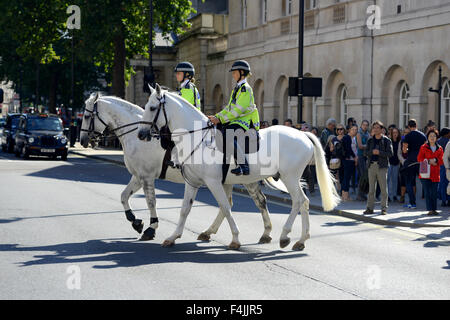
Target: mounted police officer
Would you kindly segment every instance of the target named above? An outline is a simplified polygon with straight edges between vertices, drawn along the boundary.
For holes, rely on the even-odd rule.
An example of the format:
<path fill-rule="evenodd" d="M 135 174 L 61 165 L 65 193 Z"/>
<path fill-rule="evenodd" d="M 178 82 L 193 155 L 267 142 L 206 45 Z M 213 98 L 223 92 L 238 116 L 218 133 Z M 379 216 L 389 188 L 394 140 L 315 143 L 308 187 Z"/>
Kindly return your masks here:
<path fill-rule="evenodd" d="M 213 116 L 208 117 L 213 124 L 222 124 L 223 128 L 224 138 L 226 135 L 226 130 L 230 129 L 236 132 L 239 130 L 247 131 L 251 129 L 259 130 L 260 126 L 259 114 L 254 101 L 253 90 L 247 82 L 247 77 L 251 74 L 250 65 L 245 60 L 240 60 L 233 63 L 231 70 L 233 78 L 237 83 L 231 95 L 228 105 L 220 112 Z M 224 144 L 229 151 L 229 147 L 234 146 L 234 157 L 238 167 L 230 171 L 236 175 L 249 175 L 250 172 L 247 160 L 242 146 L 237 143 L 236 137 L 231 141 L 226 141 Z"/>
<path fill-rule="evenodd" d="M 195 70 L 193 65 L 188 62 L 179 62 L 173 71 L 176 72 L 176 78 L 180 86 L 178 90 L 180 95 L 193 105 L 199 110 L 201 110 L 201 103 L 200 96 L 199 92 L 194 83 Z"/>

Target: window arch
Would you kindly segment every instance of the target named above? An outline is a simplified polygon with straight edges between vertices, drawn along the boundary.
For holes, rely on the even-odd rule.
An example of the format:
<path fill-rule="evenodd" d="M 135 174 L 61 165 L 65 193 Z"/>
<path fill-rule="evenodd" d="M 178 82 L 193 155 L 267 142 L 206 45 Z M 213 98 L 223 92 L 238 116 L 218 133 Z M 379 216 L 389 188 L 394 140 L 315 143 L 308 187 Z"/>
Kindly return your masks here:
<path fill-rule="evenodd" d="M 348 115 L 348 96 L 347 89 L 345 85 L 342 85 L 340 93 L 340 99 L 339 101 L 340 107 L 341 123 L 345 124 L 347 123 Z"/>
<path fill-rule="evenodd" d="M 399 126 L 400 128 L 404 128 L 408 122 L 410 118 L 410 111 L 409 104 L 410 90 L 408 84 L 404 82 L 401 87 L 400 91 L 399 102 Z"/>
<path fill-rule="evenodd" d="M 441 127 L 449 127 L 450 125 L 450 79 L 445 79 L 444 82 L 442 91 L 441 102 Z"/>

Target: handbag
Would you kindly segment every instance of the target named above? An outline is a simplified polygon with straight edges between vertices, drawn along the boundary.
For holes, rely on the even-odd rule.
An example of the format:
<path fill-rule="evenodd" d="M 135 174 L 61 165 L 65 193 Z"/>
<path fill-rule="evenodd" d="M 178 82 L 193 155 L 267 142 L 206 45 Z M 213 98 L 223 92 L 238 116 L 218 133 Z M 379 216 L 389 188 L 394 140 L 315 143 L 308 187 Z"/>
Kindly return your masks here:
<path fill-rule="evenodd" d="M 420 166 L 419 170 L 420 176 L 422 179 L 429 179 L 430 177 L 431 166 L 430 165 L 427 160 L 423 160 L 425 161 L 420 162 Z"/>
<path fill-rule="evenodd" d="M 332 170 L 336 170 L 340 168 L 341 166 L 341 160 L 338 158 L 334 158 L 330 160 L 330 169 Z"/>

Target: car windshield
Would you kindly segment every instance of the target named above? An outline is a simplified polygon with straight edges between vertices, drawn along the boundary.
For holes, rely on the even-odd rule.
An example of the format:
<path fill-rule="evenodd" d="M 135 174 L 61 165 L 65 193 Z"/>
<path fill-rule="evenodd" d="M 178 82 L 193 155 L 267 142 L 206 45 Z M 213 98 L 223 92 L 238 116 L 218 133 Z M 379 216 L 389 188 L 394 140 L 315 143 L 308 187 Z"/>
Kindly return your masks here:
<path fill-rule="evenodd" d="M 61 122 L 59 119 L 55 118 L 32 118 L 27 120 L 27 124 L 28 130 L 41 130 L 58 131 L 62 131 L 62 127 Z"/>
<path fill-rule="evenodd" d="M 15 117 L 11 119 L 11 127 L 12 129 L 16 129 L 19 123 L 20 118 L 19 117 Z"/>

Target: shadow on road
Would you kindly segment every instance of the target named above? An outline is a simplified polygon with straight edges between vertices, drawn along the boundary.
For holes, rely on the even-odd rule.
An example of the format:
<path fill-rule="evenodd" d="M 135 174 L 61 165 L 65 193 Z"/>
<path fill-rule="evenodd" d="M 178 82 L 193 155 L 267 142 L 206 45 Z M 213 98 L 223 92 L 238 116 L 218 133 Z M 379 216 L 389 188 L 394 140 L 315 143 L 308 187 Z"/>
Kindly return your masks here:
<path fill-rule="evenodd" d="M 285 252 L 280 250 L 261 253 L 249 252 L 243 247 L 244 252 L 227 250 L 224 246 L 199 246 L 200 242 L 181 243 L 171 248 L 163 248 L 159 243 L 131 241 L 135 238 L 123 238 L 119 239 L 107 239 L 91 240 L 79 243 L 68 243 L 45 246 L 23 247 L 16 244 L 0 244 L 0 252 L 40 252 L 34 256 L 35 260 L 20 262 L 20 266 L 25 267 L 38 265 L 61 264 L 68 263 L 72 264 L 81 263 L 97 263 L 92 268 L 99 269 L 104 269 L 134 267 L 149 265 L 171 263 L 183 263 L 187 262 L 207 264 L 240 263 L 255 261 L 267 261 L 291 259 L 308 256 L 304 253 Z M 47 250 L 48 254 L 41 254 Z"/>

